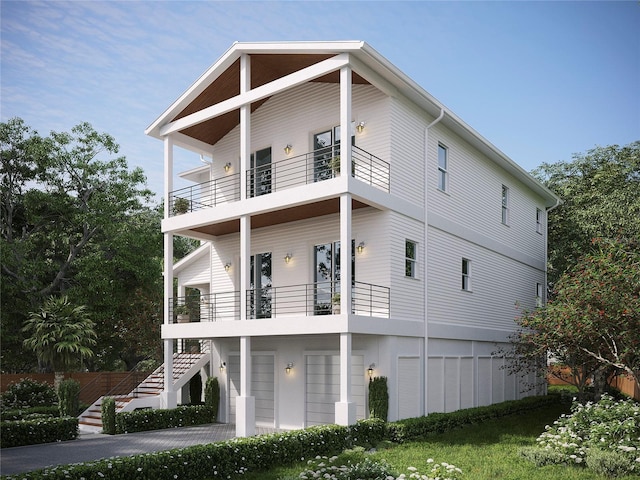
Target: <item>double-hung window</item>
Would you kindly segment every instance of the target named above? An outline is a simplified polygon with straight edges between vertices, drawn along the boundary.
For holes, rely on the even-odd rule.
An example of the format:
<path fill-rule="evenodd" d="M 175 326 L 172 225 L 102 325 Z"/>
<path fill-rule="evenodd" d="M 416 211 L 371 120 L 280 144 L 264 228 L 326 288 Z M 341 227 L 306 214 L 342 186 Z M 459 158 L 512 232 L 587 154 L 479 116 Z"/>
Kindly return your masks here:
<path fill-rule="evenodd" d="M 461 288 L 465 291 L 471 291 L 471 260 L 463 258 L 462 261 L 462 269 L 461 267 L 462 278 L 461 276 L 462 281 Z"/>
<path fill-rule="evenodd" d="M 544 297 L 543 285 L 540 283 L 536 283 L 536 307 L 543 307 Z"/>
<path fill-rule="evenodd" d="M 418 252 L 417 243 L 410 240 L 405 240 L 405 276 L 407 277 L 416 278 L 417 274 L 417 270 Z"/>
<path fill-rule="evenodd" d="M 541 209 L 537 208 L 536 211 L 536 229 L 537 233 L 542 234 L 543 232 L 543 213 Z"/>
<path fill-rule="evenodd" d="M 502 185 L 502 224 L 507 225 L 509 224 L 509 189 L 506 185 Z"/>
<path fill-rule="evenodd" d="M 447 191 L 448 175 L 448 149 L 439 143 L 438 148 L 438 189 L 445 192 Z"/>

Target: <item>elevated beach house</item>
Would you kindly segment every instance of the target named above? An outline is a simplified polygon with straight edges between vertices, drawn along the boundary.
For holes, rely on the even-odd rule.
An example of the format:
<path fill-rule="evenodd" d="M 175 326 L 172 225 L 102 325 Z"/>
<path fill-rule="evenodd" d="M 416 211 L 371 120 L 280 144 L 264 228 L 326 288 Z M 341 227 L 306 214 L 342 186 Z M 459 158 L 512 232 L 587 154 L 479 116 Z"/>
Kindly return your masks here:
<path fill-rule="evenodd" d="M 367 44 L 360 41 L 320 42 L 235 43 L 146 129 L 147 134 L 164 142 L 165 213 L 162 226 L 165 242 L 164 374 L 158 407 L 168 408 L 188 401 L 188 378 L 176 372 L 176 363 L 187 364 L 188 375 L 217 376 L 221 387 L 219 421 L 235 423 L 238 436 L 254 434 L 256 425 L 287 429 L 327 423 L 350 424 L 368 416 L 368 382 L 371 377 L 387 377 L 389 393 L 389 421 L 520 398 L 529 379 L 511 375 L 503 368 L 506 360 L 492 355 L 515 328 L 516 302 L 529 310 L 545 300 L 547 211 L 559 202 L 555 195 Z M 184 236 L 200 240 L 200 247 L 185 258 L 173 263 L 173 237 Z"/>

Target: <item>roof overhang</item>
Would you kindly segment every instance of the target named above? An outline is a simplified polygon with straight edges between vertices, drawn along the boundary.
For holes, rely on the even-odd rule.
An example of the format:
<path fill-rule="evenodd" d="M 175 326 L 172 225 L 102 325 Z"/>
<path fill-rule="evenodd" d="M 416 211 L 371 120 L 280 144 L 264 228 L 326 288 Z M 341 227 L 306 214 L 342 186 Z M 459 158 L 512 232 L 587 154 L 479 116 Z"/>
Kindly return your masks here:
<path fill-rule="evenodd" d="M 330 42 L 236 42 L 145 130 L 146 134 L 160 139 L 171 133 L 180 145 L 200 153 L 210 154 L 212 146 L 239 123 L 239 107 L 250 103 L 252 113 L 269 99 L 271 95 L 304 81 L 339 83 L 339 68 L 348 63 L 353 69 L 353 83 L 371 84 L 390 96 L 403 96 L 434 118 L 444 112 L 443 123 L 489 158 L 539 194 L 549 208 L 558 203 L 558 197 L 534 178 L 526 171 L 370 46 L 362 41 L 334 41 Z M 240 97 L 240 57 L 246 54 L 251 56 L 251 90 Z"/>

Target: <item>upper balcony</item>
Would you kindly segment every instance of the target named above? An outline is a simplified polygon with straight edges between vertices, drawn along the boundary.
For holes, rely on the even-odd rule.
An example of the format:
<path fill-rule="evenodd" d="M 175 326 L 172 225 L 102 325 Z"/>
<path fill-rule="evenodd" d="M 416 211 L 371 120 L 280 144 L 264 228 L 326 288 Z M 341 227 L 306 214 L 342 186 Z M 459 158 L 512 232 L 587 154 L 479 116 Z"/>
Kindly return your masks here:
<path fill-rule="evenodd" d="M 331 146 L 275 162 L 270 162 L 248 169 L 246 176 L 248 198 L 255 197 L 331 179 L 340 175 L 341 169 L 339 147 Z M 170 192 L 169 198 L 170 206 L 170 216 L 178 215 L 218 206 L 241 200 L 240 187 L 240 174 L 236 173 Z M 389 194 L 391 181 L 389 163 L 358 147 L 351 146 L 352 164 L 349 173 L 352 177 Z"/>

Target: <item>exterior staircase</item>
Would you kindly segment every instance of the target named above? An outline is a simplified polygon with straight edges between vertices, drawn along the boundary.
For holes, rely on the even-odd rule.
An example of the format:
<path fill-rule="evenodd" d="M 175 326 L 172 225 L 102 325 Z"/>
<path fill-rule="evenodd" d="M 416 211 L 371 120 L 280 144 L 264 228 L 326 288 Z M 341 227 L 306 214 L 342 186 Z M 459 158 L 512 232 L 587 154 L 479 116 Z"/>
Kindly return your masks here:
<path fill-rule="evenodd" d="M 116 413 L 144 408 L 160 408 L 160 394 L 164 388 L 164 364 L 159 367 L 140 383 L 131 388 L 126 379 L 108 393 L 97 400 L 79 416 L 79 427 L 81 431 L 99 433 L 102 429 L 101 408 L 103 397 L 114 397 L 116 405 Z M 173 357 L 173 367 L 172 374 L 174 391 L 178 391 L 209 362 L 209 353 L 175 353 Z"/>

